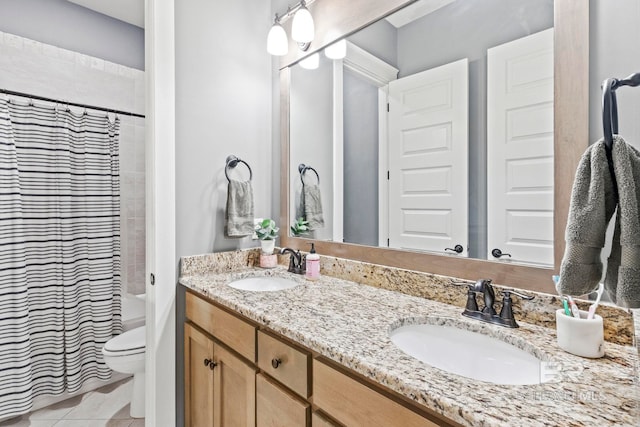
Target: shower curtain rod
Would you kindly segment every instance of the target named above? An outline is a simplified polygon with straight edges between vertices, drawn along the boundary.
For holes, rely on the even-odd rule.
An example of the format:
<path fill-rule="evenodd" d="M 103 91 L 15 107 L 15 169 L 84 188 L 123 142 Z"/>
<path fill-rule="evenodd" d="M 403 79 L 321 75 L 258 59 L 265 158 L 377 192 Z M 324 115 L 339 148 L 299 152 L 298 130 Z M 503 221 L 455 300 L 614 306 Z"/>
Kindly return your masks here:
<path fill-rule="evenodd" d="M 134 117 L 145 118 L 145 115 L 129 112 L 118 110 L 95 106 L 59 100 L 25 93 L 3 89 L 0 89 L 0 93 L 28 98 L 43 101 L 57 103 L 65 105 L 72 106 L 89 109 L 102 111 L 109 112 L 117 114 L 126 115 Z"/>

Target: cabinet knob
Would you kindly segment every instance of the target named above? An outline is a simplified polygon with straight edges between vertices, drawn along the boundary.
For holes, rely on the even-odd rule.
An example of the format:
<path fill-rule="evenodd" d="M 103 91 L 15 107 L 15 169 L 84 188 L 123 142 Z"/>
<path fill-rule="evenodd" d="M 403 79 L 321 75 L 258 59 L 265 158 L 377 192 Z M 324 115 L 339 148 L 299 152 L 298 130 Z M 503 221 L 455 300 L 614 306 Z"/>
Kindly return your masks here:
<path fill-rule="evenodd" d="M 273 358 L 271 362 L 272 367 L 275 369 L 277 369 L 280 365 L 282 362 L 282 360 L 278 358 Z"/>
<path fill-rule="evenodd" d="M 217 365 L 218 364 L 211 359 L 206 358 L 205 360 L 204 358 L 204 365 L 209 367 L 212 371 Z"/>

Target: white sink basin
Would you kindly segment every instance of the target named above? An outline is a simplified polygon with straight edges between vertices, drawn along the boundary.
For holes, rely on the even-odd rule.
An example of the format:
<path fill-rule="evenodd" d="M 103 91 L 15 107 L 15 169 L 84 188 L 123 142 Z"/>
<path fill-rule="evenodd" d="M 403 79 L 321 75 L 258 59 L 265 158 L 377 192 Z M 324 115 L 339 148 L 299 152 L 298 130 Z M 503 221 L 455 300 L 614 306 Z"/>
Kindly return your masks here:
<path fill-rule="evenodd" d="M 515 385 L 538 384 L 542 382 L 541 361 L 529 353 L 514 346 L 492 337 L 450 326 L 423 324 L 402 326 L 390 332 L 391 341 L 407 354 L 430 365 L 448 372 L 474 379 L 498 384 Z"/>
<path fill-rule="evenodd" d="M 261 292 L 276 291 L 293 288 L 301 283 L 286 278 L 278 277 L 250 277 L 248 278 L 241 279 L 228 283 L 228 286 L 237 289 L 247 291 Z"/>

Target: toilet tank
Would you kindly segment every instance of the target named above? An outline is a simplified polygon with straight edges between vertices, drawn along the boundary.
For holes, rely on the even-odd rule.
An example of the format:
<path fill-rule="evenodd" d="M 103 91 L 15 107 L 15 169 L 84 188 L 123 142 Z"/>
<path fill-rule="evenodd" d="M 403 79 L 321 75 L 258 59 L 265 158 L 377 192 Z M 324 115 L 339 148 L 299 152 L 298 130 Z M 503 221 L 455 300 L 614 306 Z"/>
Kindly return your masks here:
<path fill-rule="evenodd" d="M 122 316 L 123 332 L 145 325 L 145 308 L 146 302 L 143 293 L 142 295 L 124 294 L 122 297 Z"/>

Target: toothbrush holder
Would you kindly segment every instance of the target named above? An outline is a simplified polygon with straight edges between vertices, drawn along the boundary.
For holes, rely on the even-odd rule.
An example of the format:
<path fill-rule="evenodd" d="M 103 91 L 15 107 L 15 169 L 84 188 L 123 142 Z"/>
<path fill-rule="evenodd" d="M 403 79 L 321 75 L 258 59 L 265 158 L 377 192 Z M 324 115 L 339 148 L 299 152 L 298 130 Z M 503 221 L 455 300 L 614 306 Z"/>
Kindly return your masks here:
<path fill-rule="evenodd" d="M 557 343 L 560 348 L 569 353 L 579 356 L 589 358 L 599 358 L 604 356 L 604 345 L 603 322 L 602 317 L 596 314 L 592 319 L 587 319 L 588 311 L 579 310 L 580 318 L 573 317 L 565 314 L 564 309 L 558 309 L 556 312 L 556 321 Z"/>

